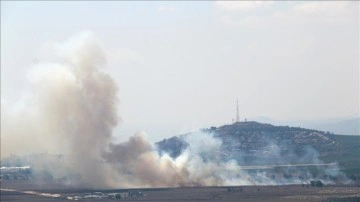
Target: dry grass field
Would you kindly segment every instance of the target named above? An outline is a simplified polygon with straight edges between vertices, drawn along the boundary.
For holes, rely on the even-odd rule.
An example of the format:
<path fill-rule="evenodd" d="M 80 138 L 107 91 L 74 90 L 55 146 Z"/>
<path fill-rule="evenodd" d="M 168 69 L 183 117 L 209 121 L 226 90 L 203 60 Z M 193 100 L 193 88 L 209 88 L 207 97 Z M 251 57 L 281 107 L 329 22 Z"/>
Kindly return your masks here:
<path fill-rule="evenodd" d="M 169 188 L 147 189 L 140 189 L 144 196 L 130 197 L 119 199 L 111 199 L 107 197 L 109 193 L 125 193 L 129 191 L 128 189 L 106 190 L 69 188 L 63 185 L 52 183 L 11 182 L 10 182 L 1 183 L 1 201 L 68 201 L 75 196 L 82 196 L 86 193 L 102 192 L 105 196 L 101 199 L 89 198 L 82 198 L 78 201 L 148 201 L 179 202 L 208 201 L 230 201 L 248 201 L 252 202 L 259 201 L 304 201 L 345 202 L 356 202 L 360 201 L 360 187 L 352 186 L 332 186 L 316 187 L 297 185 L 275 186 L 250 186 L 228 187 L 203 187 L 181 188 Z"/>

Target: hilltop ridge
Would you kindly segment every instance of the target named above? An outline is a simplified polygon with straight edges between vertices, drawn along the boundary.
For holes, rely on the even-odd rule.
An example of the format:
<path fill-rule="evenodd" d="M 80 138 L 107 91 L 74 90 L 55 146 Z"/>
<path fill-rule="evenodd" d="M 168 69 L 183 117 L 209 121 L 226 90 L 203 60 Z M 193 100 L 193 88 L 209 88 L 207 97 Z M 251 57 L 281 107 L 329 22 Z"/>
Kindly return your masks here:
<path fill-rule="evenodd" d="M 200 130 L 202 132 L 208 134 L 222 141 L 221 152 L 224 158 L 234 159 L 244 165 L 274 164 L 291 163 L 324 162 L 329 163 L 337 162 L 341 170 L 351 177 L 360 176 L 360 159 L 357 157 L 360 152 L 360 136 L 337 135 L 332 133 L 316 130 L 297 127 L 283 126 L 275 126 L 270 124 L 252 121 L 248 122 L 239 122 L 218 127 L 212 127 Z M 187 138 L 192 133 L 188 133 L 159 141 L 156 144 L 160 151 L 165 152 L 174 158 L 178 156 L 188 147 Z M 206 146 L 206 141 L 203 145 Z"/>
<path fill-rule="evenodd" d="M 333 134 L 326 132 L 298 127 L 280 126 L 276 126 L 269 124 L 252 121 L 250 122 L 239 122 L 218 127 L 212 127 L 200 130 L 202 131 L 211 134 L 215 137 L 221 139 L 223 144 L 223 149 L 229 153 L 240 150 L 246 153 L 252 153 L 267 146 L 271 143 L 278 145 L 285 153 L 290 146 L 294 150 L 300 152 L 304 146 L 314 147 L 316 149 L 325 150 L 330 148 L 337 144 L 337 142 Z M 156 143 L 160 149 L 167 151 L 174 157 L 178 154 L 180 150 L 184 148 L 187 145 L 181 140 L 187 136 L 185 135 L 175 136 L 171 138 L 162 140 L 162 141 Z"/>

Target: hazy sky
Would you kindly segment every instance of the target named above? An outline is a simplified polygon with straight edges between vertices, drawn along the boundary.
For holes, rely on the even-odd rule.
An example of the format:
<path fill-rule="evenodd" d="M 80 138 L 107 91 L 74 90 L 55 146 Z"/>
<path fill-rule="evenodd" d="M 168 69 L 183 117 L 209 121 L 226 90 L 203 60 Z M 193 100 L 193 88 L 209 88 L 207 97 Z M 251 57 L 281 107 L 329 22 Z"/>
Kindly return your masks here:
<path fill-rule="evenodd" d="M 115 1 L 99 2 L 90 1 L 72 2 L 68 1 L 8 2 L 1 1 L 1 107 L 20 107 L 29 90 L 27 74 L 32 64 L 44 61 L 48 58 L 47 46 L 55 42 L 62 42 L 77 33 L 85 30 L 93 32 L 101 42 L 108 61 L 107 71 L 115 78 L 118 85 L 120 102 L 119 113 L 123 121 L 115 131 L 115 136 L 126 137 L 138 130 L 145 130 L 151 139 L 156 140 L 170 134 L 175 134 L 202 127 L 217 126 L 228 123 L 235 117 L 236 99 L 239 98 L 240 117 L 250 119 L 262 116 L 280 120 L 292 120 L 296 119 L 311 120 L 359 116 L 359 2 L 272 2 L 268 1 L 258 2 L 195 2 L 191 1 L 179 2 L 119 2 Z"/>

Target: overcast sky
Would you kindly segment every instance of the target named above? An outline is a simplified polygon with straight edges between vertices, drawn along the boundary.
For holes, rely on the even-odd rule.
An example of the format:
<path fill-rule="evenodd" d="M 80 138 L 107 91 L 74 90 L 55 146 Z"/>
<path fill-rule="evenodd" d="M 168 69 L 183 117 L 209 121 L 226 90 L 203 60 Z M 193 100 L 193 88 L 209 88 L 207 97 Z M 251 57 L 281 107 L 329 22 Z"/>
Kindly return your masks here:
<path fill-rule="evenodd" d="M 236 99 L 239 98 L 240 117 L 250 120 L 256 117 L 268 117 L 279 120 L 313 120 L 359 116 L 359 2 L 310 2 L 273 2 L 269 1 L 255 2 L 236 1 L 224 2 L 195 2 L 191 1 L 179 2 L 121 2 L 115 1 L 99 2 L 91 1 L 72 2 L 68 1 L 8 2 L 1 1 L 1 107 L 14 107 L 21 106 L 21 102 L 28 91 L 27 73 L 33 64 L 45 60 L 47 56 L 46 46 L 51 43 L 64 41 L 73 35 L 85 30 L 93 32 L 102 44 L 108 63 L 107 71 L 114 77 L 119 87 L 119 96 L 120 102 L 119 113 L 123 121 L 115 131 L 115 136 L 126 137 L 139 130 L 144 130 L 152 140 L 198 128 L 228 124 L 235 117 Z"/>

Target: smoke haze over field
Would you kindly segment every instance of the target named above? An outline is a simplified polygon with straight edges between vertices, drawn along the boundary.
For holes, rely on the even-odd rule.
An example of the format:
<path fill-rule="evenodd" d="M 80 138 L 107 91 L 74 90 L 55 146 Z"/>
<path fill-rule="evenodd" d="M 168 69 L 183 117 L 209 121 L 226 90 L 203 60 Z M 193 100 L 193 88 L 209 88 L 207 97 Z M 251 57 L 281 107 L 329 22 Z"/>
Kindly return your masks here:
<path fill-rule="evenodd" d="M 64 160 L 63 165 L 68 172 L 79 174 L 81 186 L 96 187 L 148 187 L 218 185 L 240 185 L 289 183 L 298 182 L 300 179 L 282 180 L 278 181 L 270 178 L 265 172 L 252 173 L 242 169 L 234 159 L 224 160 L 221 155 L 222 141 L 204 132 L 193 133 L 184 139 L 189 145 L 177 158 L 172 158 L 168 154 L 159 152 L 147 139 L 144 133 L 140 132 L 130 137 L 128 141 L 117 144 L 113 141 L 113 130 L 121 120 L 117 113 L 118 101 L 117 86 L 111 76 L 102 69 L 106 66 L 106 61 L 102 50 L 95 36 L 90 32 L 83 32 L 74 36 L 62 44 L 56 44 L 53 49 L 54 59 L 50 62 L 40 62 L 29 72 L 28 77 L 31 84 L 31 91 L 23 106 L 19 106 L 16 111 L 12 111 L 2 103 L 1 108 L 2 117 L 1 122 L 1 152 L 2 158 L 12 153 L 19 154 L 34 152 L 47 152 L 64 154 Z M 306 157 L 313 163 L 320 163 L 317 158 Z M 306 181 L 313 176 L 306 176 Z M 48 172 L 56 172 L 54 169 Z"/>

